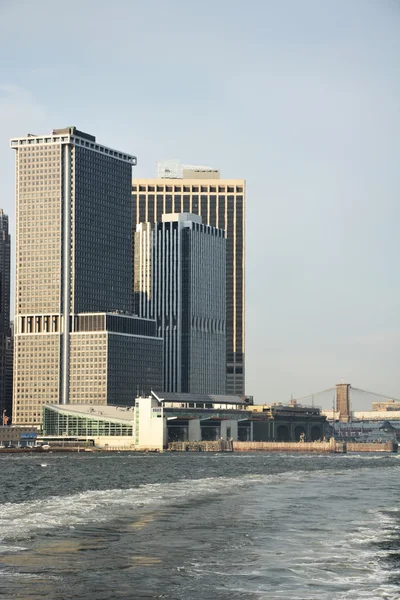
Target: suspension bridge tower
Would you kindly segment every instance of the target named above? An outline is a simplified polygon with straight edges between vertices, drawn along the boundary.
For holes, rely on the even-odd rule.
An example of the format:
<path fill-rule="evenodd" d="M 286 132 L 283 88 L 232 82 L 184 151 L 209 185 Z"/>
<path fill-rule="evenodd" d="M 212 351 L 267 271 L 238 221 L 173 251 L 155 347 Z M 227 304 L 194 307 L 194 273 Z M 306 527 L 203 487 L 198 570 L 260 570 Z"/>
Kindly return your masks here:
<path fill-rule="evenodd" d="M 351 384 L 341 383 L 336 385 L 336 412 L 339 413 L 339 422 L 349 422 L 351 418 L 350 407 L 350 392 Z"/>

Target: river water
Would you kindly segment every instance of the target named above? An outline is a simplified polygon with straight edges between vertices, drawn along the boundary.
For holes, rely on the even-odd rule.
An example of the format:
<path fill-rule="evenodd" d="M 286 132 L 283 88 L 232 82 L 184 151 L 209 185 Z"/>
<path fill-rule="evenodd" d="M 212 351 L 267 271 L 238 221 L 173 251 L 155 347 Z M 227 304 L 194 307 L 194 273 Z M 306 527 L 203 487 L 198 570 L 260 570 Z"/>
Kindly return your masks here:
<path fill-rule="evenodd" d="M 0 457 L 1 480 L 0 541 L 0 599 L 101 600 L 155 598 L 180 600 L 291 599 L 400 599 L 400 455 L 359 455 L 209 454 L 205 453 L 149 454 L 80 454 L 4 455 Z"/>

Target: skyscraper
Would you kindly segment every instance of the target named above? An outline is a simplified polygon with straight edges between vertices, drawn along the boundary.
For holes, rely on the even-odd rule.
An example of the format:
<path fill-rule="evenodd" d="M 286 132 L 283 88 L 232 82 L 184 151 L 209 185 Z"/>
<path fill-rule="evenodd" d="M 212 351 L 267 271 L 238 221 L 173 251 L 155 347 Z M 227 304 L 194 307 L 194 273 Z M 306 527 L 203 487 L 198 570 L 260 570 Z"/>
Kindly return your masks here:
<path fill-rule="evenodd" d="M 11 147 L 16 150 L 16 289 L 14 331 L 15 357 L 13 407 L 15 424 L 35 424 L 41 422 L 41 406 L 46 403 L 93 402 L 106 403 L 111 390 L 99 383 L 108 381 L 108 365 L 110 360 L 119 363 L 115 354 L 129 337 L 132 352 L 142 338 L 140 334 L 152 340 L 153 348 L 144 347 L 142 357 L 159 356 L 159 373 L 162 373 L 162 352 L 157 351 L 162 341 L 154 337 L 154 329 L 150 326 L 143 331 L 126 317 L 118 320 L 107 318 L 106 314 L 130 312 L 132 300 L 131 277 L 132 266 L 131 187 L 132 165 L 136 165 L 136 158 L 96 143 L 96 137 L 69 127 L 42 136 L 32 135 L 11 140 Z M 148 365 L 131 365 L 135 377 L 128 378 L 131 385 L 142 389 L 141 368 L 147 369 Z M 112 353 L 110 338 L 120 340 Z M 79 370 L 79 358 L 85 363 L 85 368 Z M 78 317 L 84 313 L 92 317 L 86 319 Z M 72 385 L 78 379 L 82 388 Z M 125 394 L 121 402 L 129 401 Z M 131 389 L 132 399 L 137 390 Z"/>
<path fill-rule="evenodd" d="M 216 169 L 200 166 L 186 166 L 176 161 L 158 162 L 158 177 L 154 179 L 134 179 L 132 190 L 134 229 L 138 223 L 145 222 L 153 223 L 160 220 L 162 214 L 187 212 L 202 215 L 203 223 L 226 231 L 226 299 L 227 303 L 226 322 L 226 394 L 244 395 L 245 391 L 245 202 L 246 182 L 242 180 L 220 179 L 220 172 Z"/>
<path fill-rule="evenodd" d="M 0 208 L 0 424 L 4 409 L 8 417 L 11 417 L 12 398 L 8 384 L 8 371 L 11 354 L 10 305 L 10 241 L 8 216 Z"/>
<path fill-rule="evenodd" d="M 226 267 L 226 240 L 224 231 L 201 223 L 201 216 L 184 213 L 162 215 L 162 222 L 137 224 L 135 238 L 135 267 L 134 300 L 135 311 L 140 317 L 155 318 L 164 342 L 164 390 L 170 392 L 184 392 L 204 394 L 225 394 L 226 340 L 225 329 L 226 307 L 225 271 Z"/>

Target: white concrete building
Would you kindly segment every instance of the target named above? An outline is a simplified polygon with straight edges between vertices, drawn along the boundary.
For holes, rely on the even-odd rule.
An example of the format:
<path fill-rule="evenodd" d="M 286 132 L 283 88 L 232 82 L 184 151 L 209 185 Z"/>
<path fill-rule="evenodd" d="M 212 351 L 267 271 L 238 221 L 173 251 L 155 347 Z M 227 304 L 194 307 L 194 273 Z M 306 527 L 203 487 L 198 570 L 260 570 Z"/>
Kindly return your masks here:
<path fill-rule="evenodd" d="M 253 437 L 253 422 L 249 420 L 253 414 L 248 409 L 248 403 L 237 396 L 217 396 L 152 392 L 150 396 L 136 398 L 134 407 L 93 405 L 45 405 L 43 409 L 43 435 L 49 437 L 94 441 L 94 445 L 102 448 L 162 451 L 172 441 L 209 441 L 222 439 L 243 440 L 251 441 Z"/>

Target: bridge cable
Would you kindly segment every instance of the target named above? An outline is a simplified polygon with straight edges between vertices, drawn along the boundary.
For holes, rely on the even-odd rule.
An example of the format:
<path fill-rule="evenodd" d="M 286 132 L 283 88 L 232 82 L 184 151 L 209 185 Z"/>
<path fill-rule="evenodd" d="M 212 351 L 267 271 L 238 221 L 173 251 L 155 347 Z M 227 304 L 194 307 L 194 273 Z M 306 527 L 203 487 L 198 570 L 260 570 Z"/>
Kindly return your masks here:
<path fill-rule="evenodd" d="M 335 387 L 332 387 L 315 393 L 309 394 L 300 398 L 295 398 L 296 402 L 297 401 L 303 400 L 307 398 L 311 398 L 314 396 L 316 396 L 325 393 L 329 391 L 332 391 L 336 389 Z"/>
<path fill-rule="evenodd" d="M 364 393 L 370 395 L 382 398 L 389 400 L 394 400 L 392 401 L 400 402 L 400 400 L 393 397 L 372 392 L 364 390 L 350 386 L 352 387 L 349 389 L 356 391 Z"/>

